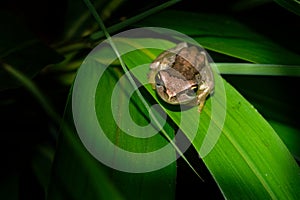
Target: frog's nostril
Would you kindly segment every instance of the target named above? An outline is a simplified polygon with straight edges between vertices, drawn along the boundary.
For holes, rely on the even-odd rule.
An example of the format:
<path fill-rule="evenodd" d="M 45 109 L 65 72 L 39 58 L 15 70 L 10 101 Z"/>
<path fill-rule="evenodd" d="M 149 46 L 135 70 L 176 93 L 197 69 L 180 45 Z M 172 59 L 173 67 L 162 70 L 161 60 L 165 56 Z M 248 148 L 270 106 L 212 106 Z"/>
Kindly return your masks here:
<path fill-rule="evenodd" d="M 169 99 L 175 98 L 176 96 L 176 92 L 173 92 L 169 90 L 166 90 L 167 96 L 168 94 Z"/>

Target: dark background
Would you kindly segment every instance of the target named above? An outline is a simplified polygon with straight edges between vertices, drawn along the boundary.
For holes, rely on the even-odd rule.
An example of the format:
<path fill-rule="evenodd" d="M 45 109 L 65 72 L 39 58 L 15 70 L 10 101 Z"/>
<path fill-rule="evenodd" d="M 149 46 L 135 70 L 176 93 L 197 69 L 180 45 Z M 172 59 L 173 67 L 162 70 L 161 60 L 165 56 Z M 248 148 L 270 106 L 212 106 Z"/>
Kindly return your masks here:
<path fill-rule="evenodd" d="M 35 98 L 20 84 L 5 85 L 4 80 L 14 79 L 1 69 L 0 76 L 2 86 L 0 91 L 1 139 L 0 155 L 1 159 L 0 199 L 43 199 L 45 194 L 43 189 L 33 169 L 32 161 L 37 153 L 37 148 L 46 145 L 55 149 L 57 141 L 59 128 Z M 300 55 L 300 29 L 299 16 L 295 15 L 272 1 L 251 6 L 242 6 L 241 1 L 228 1 L 215 0 L 211 1 L 183 1 L 168 8 L 183 11 L 224 14 L 229 15 L 260 33 L 275 41 L 284 47 Z M 36 38 L 44 45 L 53 48 L 62 41 L 66 43 L 86 39 L 73 37 L 66 42 L 64 34 L 70 25 L 68 19 L 68 11 L 71 4 L 76 4 L 84 10 L 87 9 L 84 3 L 80 1 L 54 0 L 43 1 L 33 0 L 24 1 L 20 0 L 11 1 L 0 1 L 0 13 L 9 13 L 19 24 Z M 264 94 L 268 84 L 284 91 L 286 95 L 276 100 L 293 105 L 298 105 L 299 77 L 259 77 L 226 75 L 225 78 L 252 103 L 262 108 L 262 113 L 266 118 L 272 118 L 281 121 L 299 129 L 299 105 L 288 108 L 270 104 L 259 99 L 259 96 Z M 46 65 L 60 62 L 65 58 L 52 54 L 52 60 L 29 73 L 32 78 L 60 115 L 63 114 L 71 84 L 64 84 L 57 77 L 64 72 L 48 73 Z M 207 175 L 205 184 L 200 181 L 183 161 L 179 160 L 178 168 L 177 197 L 188 194 L 198 195 L 210 191 L 214 191 L 213 199 L 223 198 L 212 178 Z M 147 1 L 129 0 L 111 13 L 110 17 L 105 20 L 107 27 L 120 21 L 145 11 L 163 2 L 146 0 Z M 9 18 L 1 18 L 0 45 L 1 55 L 0 61 L 1 67 L 7 60 L 18 65 L 18 60 L 23 61 L 22 55 L 15 54 L 9 58 L 5 56 L 6 32 L 10 33 L 9 29 L 18 30 Z M 16 40 L 21 37 L 25 37 L 23 33 L 14 32 Z M 90 49 L 86 48 L 79 53 L 78 57 L 85 55 Z M 194 150 L 192 148 L 186 155 L 193 161 L 192 155 Z M 275 113 L 282 113 L 277 117 L 269 112 L 263 112 L 265 110 L 271 110 Z M 257 93 L 256 97 L 249 95 L 248 90 Z M 204 166 L 196 160 L 194 164 Z M 215 62 L 224 59 L 220 56 Z M 90 24 L 96 23 L 91 19 Z"/>

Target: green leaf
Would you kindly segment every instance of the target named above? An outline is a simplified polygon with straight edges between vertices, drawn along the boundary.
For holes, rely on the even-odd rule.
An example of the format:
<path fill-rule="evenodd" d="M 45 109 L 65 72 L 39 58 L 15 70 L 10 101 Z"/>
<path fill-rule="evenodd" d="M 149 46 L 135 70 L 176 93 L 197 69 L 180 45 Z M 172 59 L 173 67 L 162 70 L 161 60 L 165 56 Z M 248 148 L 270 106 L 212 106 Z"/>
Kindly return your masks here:
<path fill-rule="evenodd" d="M 49 200 L 68 199 L 118 199 L 123 199 L 121 195 L 112 182 L 106 172 L 106 168 L 93 158 L 86 150 L 78 137 L 74 128 L 68 128 L 65 123 L 59 138 L 59 144 L 56 151 L 52 167 L 52 171 L 48 188 L 46 193 Z"/>
<path fill-rule="evenodd" d="M 300 142 L 300 134 L 299 130 L 291 126 L 289 126 L 280 122 L 272 120 L 269 121 L 270 124 L 274 129 L 291 152 L 294 156 L 295 158 L 299 160 L 300 158 L 300 150 L 298 146 Z"/>
<path fill-rule="evenodd" d="M 282 123 L 288 126 L 293 126 L 299 130 L 298 121 L 297 122 L 299 110 L 298 106 L 299 99 L 293 89 L 292 85 L 296 85 L 299 81 L 299 77 L 270 76 L 238 76 L 234 75 L 232 76 L 226 76 L 226 80 L 227 80 L 233 85 L 235 85 L 235 89 L 242 93 L 268 121 L 277 121 Z"/>
<path fill-rule="evenodd" d="M 159 26 L 172 29 L 188 35 L 194 39 L 205 48 L 213 51 L 251 62 L 267 64 L 293 64 L 295 65 L 300 63 L 300 56 L 284 48 L 265 37 L 255 32 L 246 26 L 240 23 L 236 20 L 226 15 L 204 14 L 176 11 L 165 11 L 137 23 L 137 26 Z"/>
<path fill-rule="evenodd" d="M 97 29 L 97 26 L 95 26 L 94 20 L 91 16 L 90 12 L 86 7 L 86 6 L 82 0 L 78 0 L 74 1 L 68 0 L 67 3 L 67 7 L 65 19 L 65 30 L 63 34 L 64 40 L 72 40 L 86 36 L 90 34 Z M 110 9 L 105 8 L 105 5 L 111 3 L 111 1 L 105 0 L 95 0 L 97 1 L 93 1 L 94 5 L 98 10 L 102 10 L 104 14 L 105 13 L 107 14 L 112 11 L 110 7 Z M 118 0 L 117 5 L 117 7 L 119 3 L 120 3 Z"/>
<path fill-rule="evenodd" d="M 56 63 L 62 61 L 63 57 L 59 55 L 53 50 L 45 45 L 41 42 L 16 18 L 10 14 L 2 12 L 0 12 L 0 22 L 2 30 L 0 34 L 0 54 L 1 62 L 12 66 L 23 73 L 31 78 L 39 72 L 43 68 L 50 64 Z M 0 68 L 0 90 L 20 86 L 20 82 L 14 79 L 8 75 L 6 71 Z"/>
<path fill-rule="evenodd" d="M 260 75 L 279 76 L 300 76 L 300 66 L 290 65 L 262 64 L 242 63 L 218 63 L 217 65 L 219 70 L 221 74 L 240 75 Z"/>
<path fill-rule="evenodd" d="M 123 28 L 136 22 L 148 16 L 150 16 L 154 13 L 158 12 L 180 1 L 178 0 L 170 0 L 172 1 L 168 1 L 165 3 L 161 4 L 156 7 L 149 9 L 146 11 L 140 14 L 134 16 L 128 19 L 117 24 L 107 28 L 107 30 L 110 34 L 122 29 Z M 91 38 L 92 40 L 96 40 L 103 37 L 105 35 L 103 31 L 99 31 L 91 35 Z"/>
<path fill-rule="evenodd" d="M 232 87 L 216 73 L 216 90 L 214 96 L 208 99 L 199 119 L 197 108 L 187 109 L 180 113 L 176 107 L 162 103 L 149 85 L 145 85 L 147 92 L 142 89 L 144 97 L 151 102 L 155 99 L 164 109 L 170 119 L 164 127 L 170 134 L 176 127 L 172 121 L 185 133 L 201 156 L 226 198 L 251 198 L 255 199 L 286 198 L 296 198 L 300 189 L 299 176 L 299 168 L 285 146 L 271 127 L 251 105 Z M 86 106 L 85 101 L 96 108 L 96 122 L 101 125 L 110 141 L 117 146 L 127 151 L 144 153 L 164 146 L 166 140 L 161 140 L 162 136 L 158 135 L 149 141 L 129 136 L 119 127 L 119 123 L 128 125 L 126 133 L 143 134 L 130 124 L 132 121 L 141 126 L 147 125 L 150 120 L 146 111 L 134 94 L 127 105 L 124 101 L 128 98 L 130 86 L 123 83 L 124 93 L 120 92 L 120 98 L 111 98 L 112 91 L 117 81 L 123 74 L 116 68 L 107 69 L 97 86 L 91 82 L 99 79 L 97 72 L 103 65 L 113 62 L 112 52 L 99 56 L 95 50 L 93 54 L 95 62 L 84 62 L 88 68 L 79 72 L 84 86 L 77 98 L 82 102 L 79 107 L 86 130 L 95 130 L 91 123 L 94 119 L 89 117 L 94 111 L 94 107 Z M 287 55 L 289 64 L 297 64 L 299 59 L 295 54 L 284 49 L 270 41 L 260 42 L 264 38 L 231 19 L 226 24 L 225 29 L 220 26 L 214 26 L 213 22 L 199 35 L 200 27 L 196 26 L 191 16 L 191 24 L 187 23 L 186 30 L 202 39 L 206 39 L 206 46 L 218 52 L 259 63 L 286 64 L 287 59 L 277 57 L 280 53 L 272 53 L 273 49 Z M 114 187 L 103 190 L 112 190 L 126 197 L 140 198 L 149 193 L 153 195 L 151 199 L 157 197 L 152 191 L 159 191 L 167 198 L 174 198 L 174 165 L 169 166 L 161 171 L 138 175 L 128 174 L 107 169 L 107 168 L 96 162 L 84 170 L 84 175 L 74 182 L 79 187 L 76 191 L 84 191 L 83 177 L 112 177 L 109 184 Z M 145 83 L 147 79 L 148 65 L 161 50 L 144 49 L 123 55 L 124 60 L 134 76 L 140 83 Z M 59 146 L 60 151 L 66 151 L 67 155 L 57 154 L 54 170 L 55 177 L 51 184 L 55 188 L 58 182 L 65 181 L 57 178 L 63 175 L 68 170 L 67 179 L 63 185 L 67 185 L 75 174 L 79 174 L 80 169 L 71 170 L 67 167 L 60 167 L 61 160 L 68 155 L 78 155 L 76 151 L 68 149 L 67 142 L 62 142 Z M 140 49 L 149 44 L 156 42 L 162 47 L 170 47 L 176 44 L 164 40 L 144 39 L 138 40 L 123 40 L 122 45 L 118 46 L 118 51 L 128 44 Z M 80 159 L 75 156 L 67 162 L 73 167 L 77 160 L 94 159 L 87 154 Z M 97 135 L 91 135 L 88 141 L 97 148 Z M 227 18 L 221 18 L 217 16 L 215 20 L 221 25 L 225 23 Z M 106 178 L 98 178 L 102 181 L 86 182 L 92 185 L 108 181 Z M 91 192 L 98 197 L 102 196 L 95 186 Z M 119 121 L 112 117 L 111 109 L 116 111 Z M 174 14 L 170 17 L 160 17 L 170 23 L 172 16 L 174 21 Z M 252 50 L 256 49 L 267 56 L 259 56 Z M 125 115 L 126 107 L 129 107 L 131 118 Z M 112 99 L 116 101 L 117 108 L 111 108 Z M 250 50 L 246 50 L 239 42 L 250 46 Z M 211 35 L 219 42 L 213 45 L 214 40 L 206 35 Z M 134 157 L 128 157 L 131 165 L 134 161 Z M 56 188 L 57 192 L 63 193 L 61 188 Z M 150 164 L 155 159 L 144 162 Z M 160 181 L 165 179 L 165 175 L 168 177 L 166 182 Z M 80 147 L 71 141 L 74 147 Z M 79 151 L 85 151 L 82 145 Z M 209 22 L 211 14 L 208 18 L 205 22 Z M 205 134 L 209 129 L 211 134 Z M 175 156 L 171 154 L 166 159 Z M 224 48 L 232 45 L 232 48 Z M 91 96 L 91 92 L 97 95 Z M 110 148 L 107 152 L 113 152 Z M 182 26 L 178 23 L 178 28 Z M 100 51 L 108 50 L 104 48 Z M 144 65 L 140 68 L 135 67 Z M 156 185 L 154 183 L 163 183 Z"/>
<path fill-rule="evenodd" d="M 32 168 L 35 174 L 38 181 L 41 185 L 43 187 L 44 191 L 46 191 L 51 175 L 51 167 L 53 163 L 54 152 L 54 148 L 53 148 L 49 145 L 41 145 L 37 147 L 32 159 Z"/>
<path fill-rule="evenodd" d="M 179 112 L 174 111 L 170 106 L 161 104 L 168 115 L 180 128 L 190 140 L 195 134 L 191 128 L 197 123 L 199 127 L 196 137 L 191 143 L 203 158 L 203 160 L 215 179 L 226 198 L 231 199 L 265 199 L 284 198 L 295 199 L 299 197 L 300 181 L 299 177 L 300 171 L 295 161 L 285 146 L 276 133 L 261 115 L 238 92 L 218 75 L 215 73 L 216 83 L 215 94 L 207 101 L 204 109 L 200 116 L 200 123 L 197 108 L 194 108 Z M 124 59 L 129 68 L 133 68 L 149 60 L 147 55 L 140 51 L 136 51 L 124 56 Z M 133 72 L 134 76 L 142 82 L 148 71 L 147 67 L 137 73 Z M 154 92 L 150 87 L 146 87 L 149 92 L 154 98 L 158 100 Z M 189 123 L 185 124 L 180 121 L 185 117 L 188 119 Z M 225 111 L 226 119 L 222 115 L 222 111 Z M 143 43 L 144 40 L 135 42 Z M 221 90 L 224 86 L 225 93 Z M 152 43 L 157 42 L 153 38 Z"/>
<path fill-rule="evenodd" d="M 77 102 L 77 106 L 73 107 L 74 120 L 82 126 L 76 126 L 78 134 L 74 131 L 71 133 L 66 132 L 61 135 L 60 141 L 55 159 L 53 170 L 53 177 L 48 192 L 48 199 L 63 199 L 67 198 L 80 199 L 84 198 L 91 199 L 114 199 L 118 198 L 135 199 L 150 199 L 157 198 L 158 194 L 162 199 L 173 199 L 175 194 L 175 185 L 176 167 L 175 163 L 169 164 L 165 167 L 156 171 L 145 173 L 131 173 L 115 170 L 109 167 L 117 168 L 118 158 L 122 160 L 121 165 L 125 164 L 129 161 L 129 167 L 134 169 L 136 165 L 141 165 L 146 168 L 153 163 L 163 163 L 167 160 L 175 160 L 175 150 L 171 147 L 167 154 L 161 154 L 166 157 L 153 157 L 150 160 L 144 159 L 141 164 L 133 153 L 145 153 L 155 151 L 169 143 L 159 134 L 149 138 L 137 138 L 137 136 L 144 133 L 132 126 L 133 121 L 140 125 L 147 125 L 148 121 L 147 112 L 139 100 L 136 95 L 132 95 L 129 106 L 126 100 L 129 94 L 127 93 L 131 86 L 125 77 L 121 81 L 116 93 L 118 96 L 112 100 L 112 95 L 118 81 L 124 74 L 120 69 L 111 66 L 99 76 L 99 72 L 105 69 L 102 58 L 104 57 L 107 61 L 114 53 L 111 51 L 104 52 L 103 57 L 96 56 L 98 59 L 88 59 L 79 70 L 73 90 L 73 101 Z M 103 139 L 99 139 L 99 131 L 97 127 L 99 124 L 114 148 L 111 148 Z M 119 158 L 119 147 L 129 153 L 125 158 Z M 102 161 L 97 155 L 104 155 L 111 161 L 111 165 Z M 168 123 L 164 127 L 168 133 L 173 134 L 173 130 Z M 126 108 L 130 108 L 130 116 L 126 116 Z M 120 124 L 128 127 L 128 129 L 119 128 Z M 115 102 L 115 106 L 111 108 L 111 102 Z M 137 134 L 136 138 L 127 134 Z M 112 112 L 112 108 L 117 116 L 116 119 Z M 92 118 L 94 113 L 97 118 Z M 84 128 L 84 133 L 79 131 Z M 93 154 L 94 150 L 99 153 Z M 101 163 L 106 163 L 107 167 Z M 80 115 L 76 115 L 79 111 Z"/>
<path fill-rule="evenodd" d="M 226 120 L 219 140 L 216 146 L 208 156 L 204 158 L 204 161 L 216 179 L 226 197 L 233 198 L 237 198 L 236 194 L 240 194 L 238 198 L 260 199 L 273 198 L 287 198 L 294 199 L 299 197 L 299 189 L 300 185 L 299 178 L 299 168 L 295 161 L 276 133 L 254 108 L 239 94 L 232 88 L 229 84 L 225 83 L 227 102 L 227 108 Z M 285 188 L 280 186 L 285 184 Z"/>
<path fill-rule="evenodd" d="M 291 12 L 296 13 L 294 14 L 300 15 L 300 4 L 299 0 L 273 0 L 281 6 L 290 11 Z"/>

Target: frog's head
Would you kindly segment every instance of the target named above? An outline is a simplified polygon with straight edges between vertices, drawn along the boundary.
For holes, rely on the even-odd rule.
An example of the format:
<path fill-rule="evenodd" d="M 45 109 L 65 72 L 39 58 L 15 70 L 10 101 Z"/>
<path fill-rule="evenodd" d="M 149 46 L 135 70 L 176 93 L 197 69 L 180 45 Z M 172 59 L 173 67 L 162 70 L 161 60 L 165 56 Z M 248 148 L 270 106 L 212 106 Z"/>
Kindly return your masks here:
<path fill-rule="evenodd" d="M 197 94 L 199 85 L 197 81 L 195 80 L 186 80 L 186 78 L 181 74 L 175 70 L 171 68 L 168 69 L 159 71 L 156 75 L 155 78 L 155 84 L 156 90 L 159 96 L 166 102 L 170 104 L 195 104 L 197 98 Z"/>

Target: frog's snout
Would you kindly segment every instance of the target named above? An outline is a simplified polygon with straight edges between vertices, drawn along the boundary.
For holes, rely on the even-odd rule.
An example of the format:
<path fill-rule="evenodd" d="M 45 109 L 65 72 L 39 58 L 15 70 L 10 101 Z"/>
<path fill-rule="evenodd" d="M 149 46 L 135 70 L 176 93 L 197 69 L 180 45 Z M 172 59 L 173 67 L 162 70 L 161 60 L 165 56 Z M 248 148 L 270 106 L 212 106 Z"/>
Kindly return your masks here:
<path fill-rule="evenodd" d="M 166 90 L 166 94 L 168 95 L 168 99 L 170 100 L 174 98 L 175 96 L 176 98 L 176 92 L 173 92 L 169 90 Z"/>

